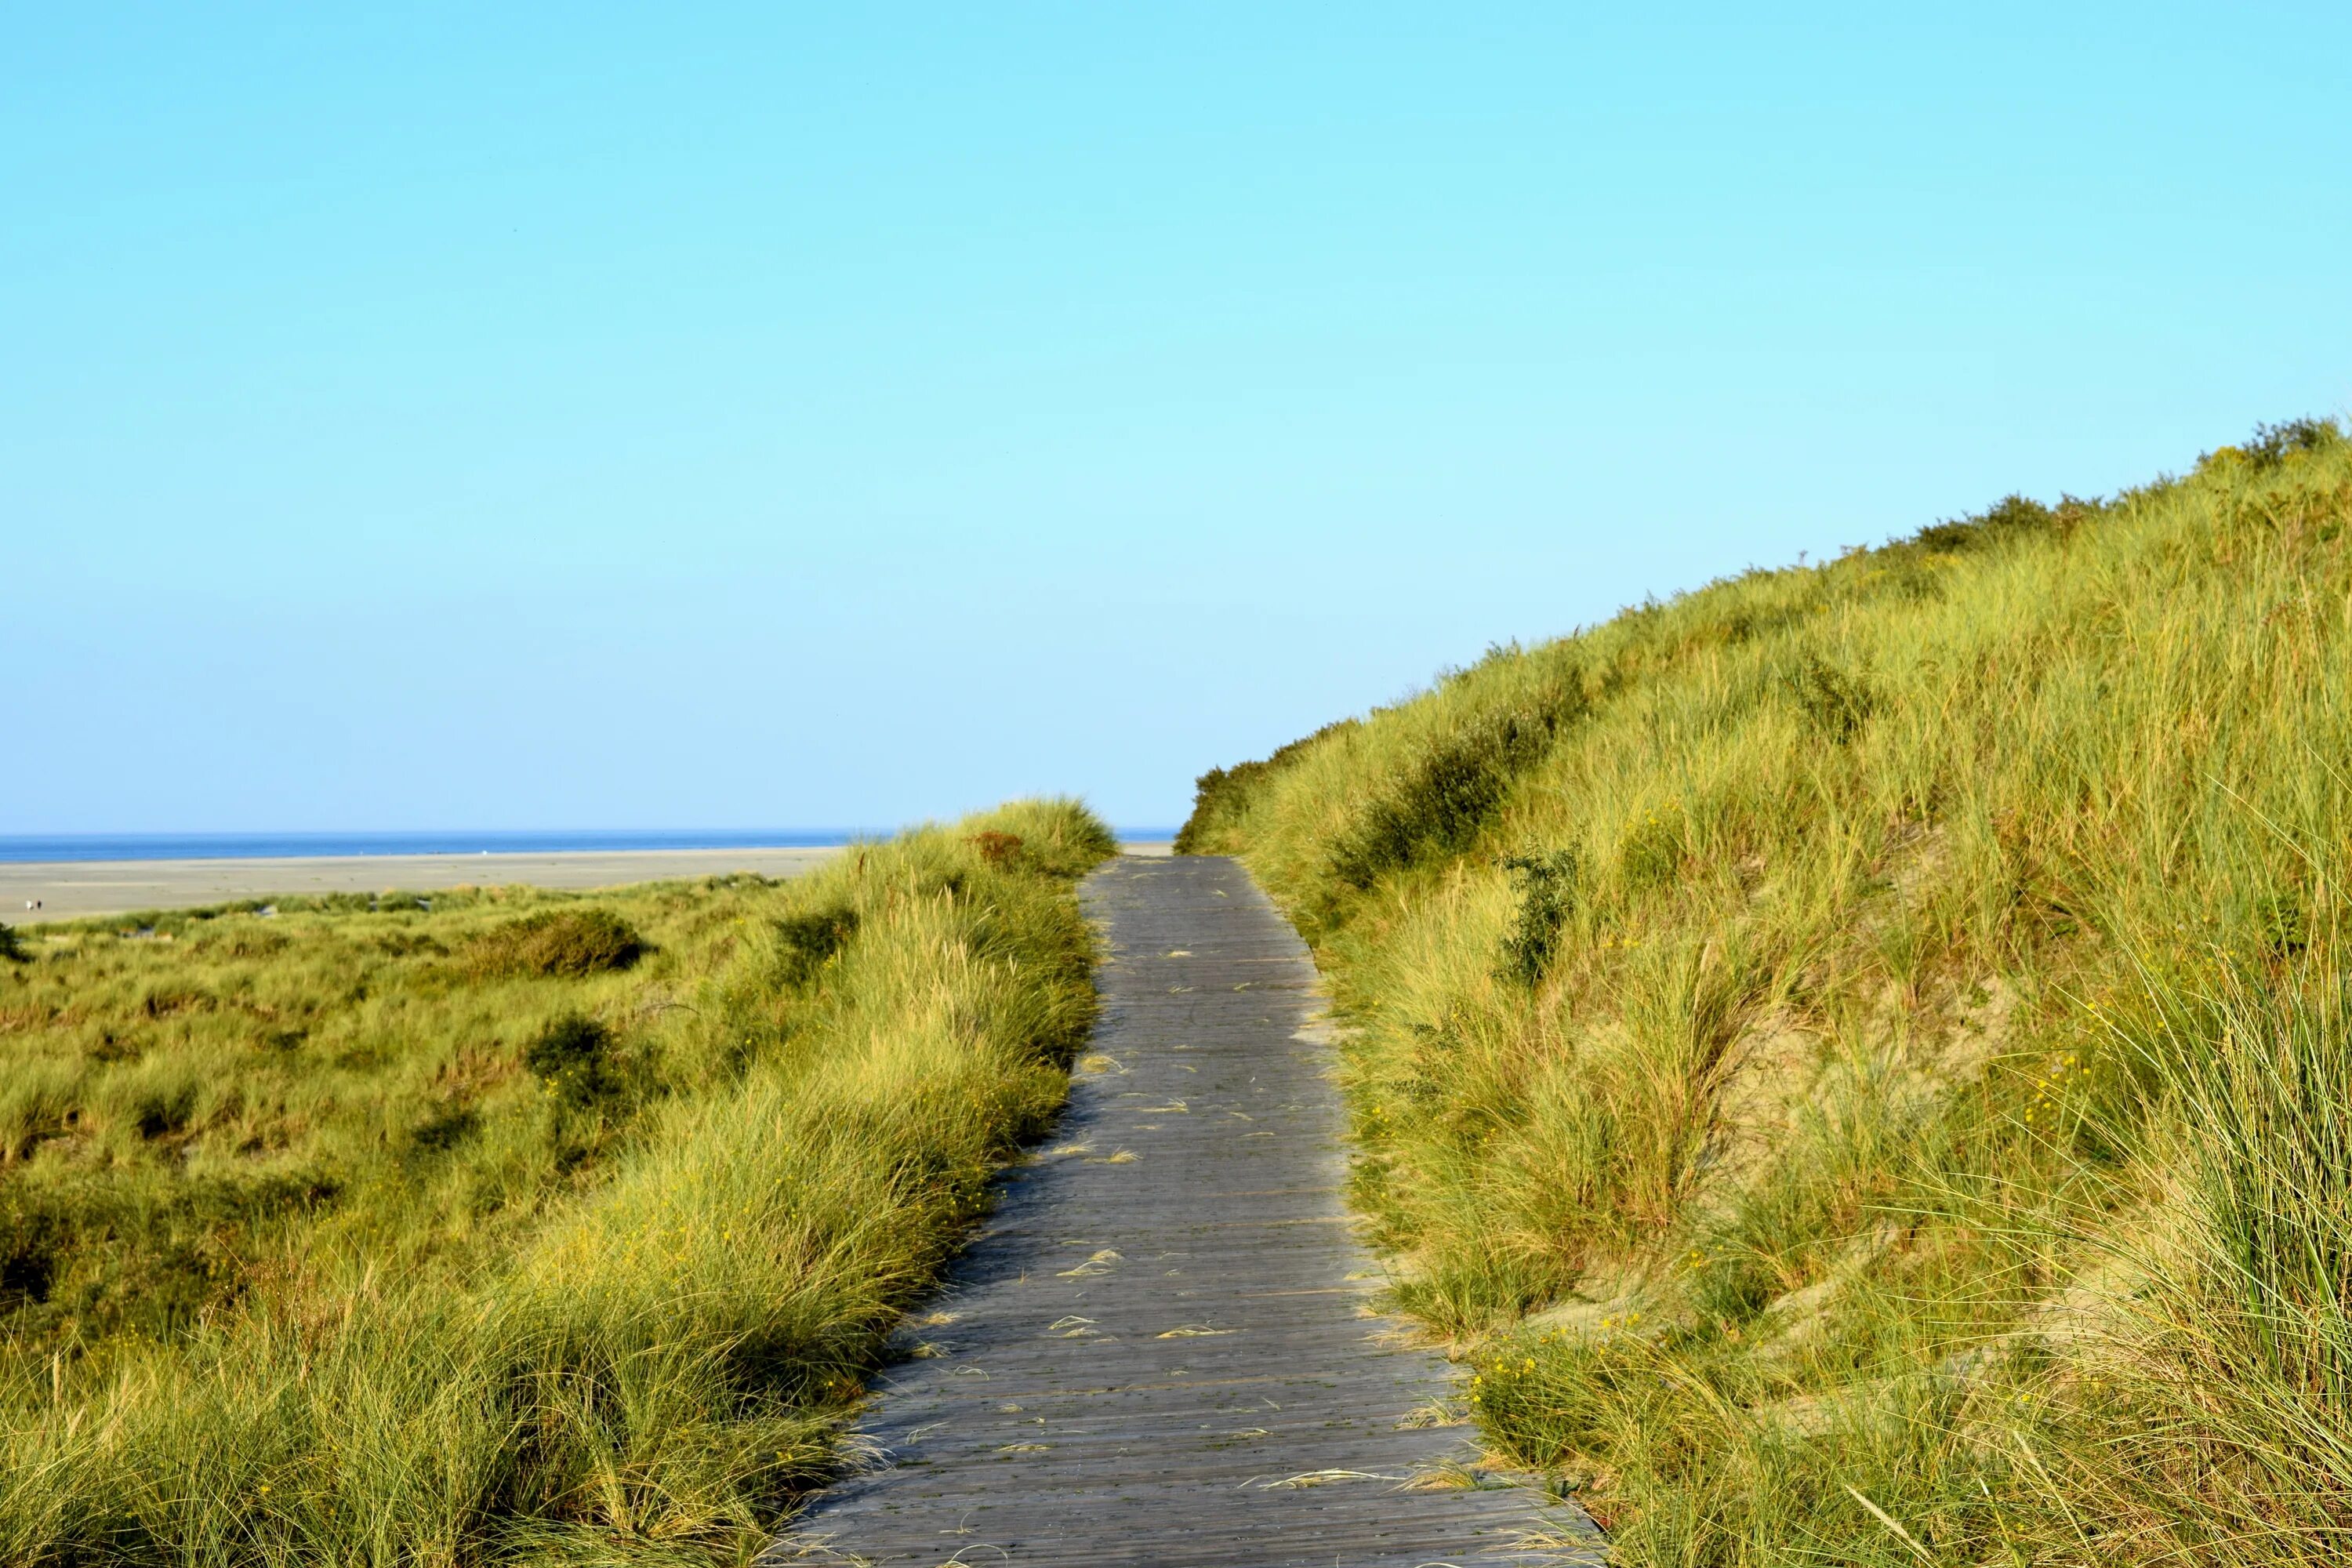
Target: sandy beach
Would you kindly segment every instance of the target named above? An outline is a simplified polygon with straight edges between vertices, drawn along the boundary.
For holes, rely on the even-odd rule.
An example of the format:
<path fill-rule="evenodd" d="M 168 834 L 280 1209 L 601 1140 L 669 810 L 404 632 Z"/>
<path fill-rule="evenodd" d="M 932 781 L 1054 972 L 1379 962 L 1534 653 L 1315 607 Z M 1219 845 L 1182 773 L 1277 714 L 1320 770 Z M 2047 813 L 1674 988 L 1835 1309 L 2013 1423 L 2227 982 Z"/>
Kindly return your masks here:
<path fill-rule="evenodd" d="M 0 922 L 23 924 L 147 910 L 201 906 L 257 897 L 394 889 L 424 890 L 464 885 L 521 884 L 574 889 L 741 871 L 773 877 L 794 876 L 841 852 L 835 847 L 539 853 L 0 863 Z M 37 899 L 42 908 L 29 910 L 25 904 Z"/>
<path fill-rule="evenodd" d="M 794 847 L 185 859 L 0 862 L 0 923 L 22 925 L 141 910 L 194 907 L 271 896 L 520 884 L 574 890 L 747 870 L 775 879 L 797 875 L 840 853 L 838 847 Z M 1122 843 L 1123 853 L 1165 856 L 1171 848 L 1165 839 Z"/>

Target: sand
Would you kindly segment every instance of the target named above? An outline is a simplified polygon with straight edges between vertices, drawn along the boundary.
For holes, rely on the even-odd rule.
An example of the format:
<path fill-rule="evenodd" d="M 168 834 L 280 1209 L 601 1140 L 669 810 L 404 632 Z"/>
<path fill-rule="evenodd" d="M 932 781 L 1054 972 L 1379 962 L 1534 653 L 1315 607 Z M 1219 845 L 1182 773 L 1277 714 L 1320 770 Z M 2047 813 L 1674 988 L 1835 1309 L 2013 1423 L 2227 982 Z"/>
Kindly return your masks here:
<path fill-rule="evenodd" d="M 184 908 L 289 894 L 428 889 L 463 885 L 530 885 L 574 890 L 745 870 L 775 879 L 797 875 L 840 853 L 836 847 L 813 847 L 297 858 L 0 863 L 0 922 L 16 925 L 150 910 Z M 1171 847 L 1162 840 L 1124 843 L 1128 854 L 1167 855 Z M 24 907 L 34 899 L 42 902 L 38 911 Z"/>
<path fill-rule="evenodd" d="M 778 878 L 800 874 L 840 852 L 837 848 L 821 847 L 260 858 L 0 863 L 0 922 L 19 924 L 155 909 L 182 908 L 278 895 L 430 889 L 462 885 L 519 884 L 579 889 L 744 870 Z M 41 900 L 38 911 L 25 908 L 30 900 Z"/>

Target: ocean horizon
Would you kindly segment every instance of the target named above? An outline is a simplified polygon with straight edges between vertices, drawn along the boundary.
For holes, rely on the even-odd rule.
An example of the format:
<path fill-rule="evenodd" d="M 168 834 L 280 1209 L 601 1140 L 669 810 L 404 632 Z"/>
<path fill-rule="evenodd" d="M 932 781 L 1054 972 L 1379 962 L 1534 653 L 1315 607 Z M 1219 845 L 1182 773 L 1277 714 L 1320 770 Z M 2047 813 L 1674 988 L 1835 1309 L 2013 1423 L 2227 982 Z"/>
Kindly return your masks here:
<path fill-rule="evenodd" d="M 824 829 L 617 830 L 444 830 L 246 833 L 142 833 L 0 835 L 0 862 L 291 858 L 449 854 L 492 854 L 837 847 L 875 833 L 871 830 Z"/>
<path fill-rule="evenodd" d="M 0 863 L 144 860 L 299 858 L 447 854 L 536 854 L 625 851 L 835 847 L 864 838 L 886 837 L 893 829 L 526 830 L 170 834 L 153 833 L 0 835 Z M 1171 838 L 1172 828 L 1118 828 L 1122 840 Z"/>

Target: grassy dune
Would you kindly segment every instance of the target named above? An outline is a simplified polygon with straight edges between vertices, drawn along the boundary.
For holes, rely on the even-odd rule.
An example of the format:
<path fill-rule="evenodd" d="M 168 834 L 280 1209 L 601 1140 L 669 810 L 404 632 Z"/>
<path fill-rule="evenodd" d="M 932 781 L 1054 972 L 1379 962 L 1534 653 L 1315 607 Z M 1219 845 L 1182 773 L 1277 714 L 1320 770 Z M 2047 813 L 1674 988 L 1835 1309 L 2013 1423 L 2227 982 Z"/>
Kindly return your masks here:
<path fill-rule="evenodd" d="M 17 958 L 0 962 L 0 1561 L 15 1563 L 701 1563 L 742 1561 L 830 1456 L 832 1431 L 888 1330 L 985 1203 L 990 1171 L 1055 1112 L 1091 1014 L 1090 950 L 1071 883 L 1112 847 L 1108 831 L 1074 805 L 1044 802 L 863 847 L 787 883 L 746 877 L 582 897 L 499 892 L 232 910 L 16 932 Z"/>
<path fill-rule="evenodd" d="M 1812 569 L 1748 573 L 1541 647 L 1500 649 L 1420 697 L 1204 780 L 1181 848 L 1241 853 L 1307 931 L 1339 992 L 1358 1137 L 1357 1195 L 1398 1259 L 1397 1299 L 1475 1359 L 1476 1414 L 1497 1447 L 1580 1493 L 1631 1563 L 2312 1563 L 2352 1561 L 2352 1052 L 2343 900 L 2352 864 L 2352 447 L 2331 425 L 2303 422 L 2204 458 L 2192 474 L 2098 502 L 2021 500 Z"/>

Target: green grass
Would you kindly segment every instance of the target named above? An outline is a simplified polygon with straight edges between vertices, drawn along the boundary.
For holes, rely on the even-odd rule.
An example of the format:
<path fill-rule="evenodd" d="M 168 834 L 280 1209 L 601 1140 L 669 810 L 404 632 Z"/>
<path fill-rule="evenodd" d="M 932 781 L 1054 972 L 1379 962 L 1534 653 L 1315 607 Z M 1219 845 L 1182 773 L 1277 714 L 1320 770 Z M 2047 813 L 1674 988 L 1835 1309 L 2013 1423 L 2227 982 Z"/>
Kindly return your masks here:
<path fill-rule="evenodd" d="M 992 1169 L 1053 1117 L 1092 1013 L 1091 950 L 1071 885 L 1112 847 L 1107 830 L 1074 805 L 1041 802 L 864 847 L 789 883 L 741 878 L 576 897 L 516 891 L 308 901 L 33 929 L 0 975 L 0 1200 L 7 1217 L 0 1289 L 0 1559 L 12 1563 L 708 1563 L 745 1561 L 832 1458 L 835 1428 L 887 1332 L 985 1205 Z"/>
<path fill-rule="evenodd" d="M 2022 500 L 1811 569 L 1748 573 L 1541 647 L 1500 649 L 1421 696 L 1204 781 L 1185 847 L 1241 854 L 1306 931 L 1336 986 L 1360 1154 L 1354 1192 L 1396 1259 L 1395 1298 L 1475 1363 L 1475 1407 L 1495 1446 L 1580 1494 L 1629 1563 L 2321 1563 L 2352 1559 L 2352 1014 L 2342 921 L 2352 830 L 2352 442 L 2305 421 L 2206 457 L 2192 474 L 2098 502 Z"/>

